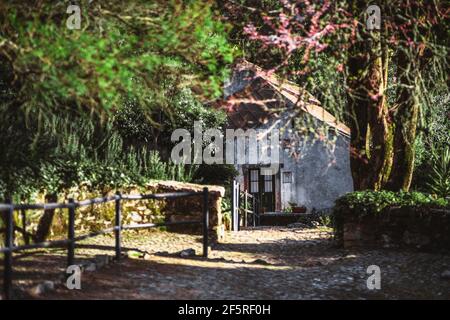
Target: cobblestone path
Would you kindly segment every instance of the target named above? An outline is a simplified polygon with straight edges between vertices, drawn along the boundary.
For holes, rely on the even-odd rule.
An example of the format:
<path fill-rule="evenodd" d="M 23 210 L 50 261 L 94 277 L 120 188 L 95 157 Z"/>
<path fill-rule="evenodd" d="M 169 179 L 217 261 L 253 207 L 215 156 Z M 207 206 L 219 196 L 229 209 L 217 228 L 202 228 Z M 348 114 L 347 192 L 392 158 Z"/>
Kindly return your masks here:
<path fill-rule="evenodd" d="M 136 253 L 135 257 L 111 264 L 100 270 L 83 273 L 81 290 L 69 290 L 62 286 L 57 286 L 56 290 L 41 297 L 45 299 L 402 299 L 450 299 L 450 281 L 441 275 L 450 268 L 450 255 L 391 250 L 347 251 L 334 247 L 330 232 L 322 229 L 293 229 L 278 227 L 272 227 L 229 233 L 225 242 L 214 245 L 209 259 L 205 260 L 197 256 L 182 258 L 176 252 L 190 247 L 201 255 L 201 237 L 173 234 L 164 232 L 154 233 L 147 236 L 126 236 L 125 246 L 139 248 L 141 253 Z M 371 265 L 378 265 L 381 269 L 381 290 L 371 290 L 367 288 L 367 268 Z M 105 238 L 98 241 L 104 243 L 113 241 Z"/>

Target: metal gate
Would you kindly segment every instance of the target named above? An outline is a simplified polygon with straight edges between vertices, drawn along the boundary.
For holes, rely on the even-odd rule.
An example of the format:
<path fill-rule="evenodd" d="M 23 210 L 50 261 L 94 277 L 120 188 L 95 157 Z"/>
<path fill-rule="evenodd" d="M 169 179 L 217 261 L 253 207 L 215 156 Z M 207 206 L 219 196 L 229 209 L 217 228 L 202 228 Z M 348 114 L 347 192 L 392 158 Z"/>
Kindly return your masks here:
<path fill-rule="evenodd" d="M 232 198 L 231 215 L 232 219 L 231 228 L 232 231 L 240 231 L 241 224 L 245 227 L 250 225 L 255 227 L 255 226 L 259 225 L 259 209 L 260 205 L 257 197 L 247 192 L 247 190 L 241 191 L 239 183 L 235 180 L 233 180 L 232 185 Z M 242 202 L 240 201 L 242 196 Z"/>
<path fill-rule="evenodd" d="M 232 205 L 231 209 L 232 223 L 232 231 L 239 231 L 240 223 L 240 214 L 239 209 L 240 211 L 239 199 L 240 191 L 240 187 L 239 183 L 235 180 L 233 180 L 232 189 Z"/>

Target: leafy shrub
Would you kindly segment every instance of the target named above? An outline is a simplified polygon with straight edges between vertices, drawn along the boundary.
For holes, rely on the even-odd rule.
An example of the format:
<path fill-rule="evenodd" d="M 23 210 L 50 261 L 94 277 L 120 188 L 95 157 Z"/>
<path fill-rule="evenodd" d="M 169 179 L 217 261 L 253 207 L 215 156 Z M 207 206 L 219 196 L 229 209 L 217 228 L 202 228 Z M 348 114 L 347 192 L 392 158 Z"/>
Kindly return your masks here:
<path fill-rule="evenodd" d="M 168 171 L 168 164 L 161 161 L 161 159 L 158 152 L 154 151 L 151 151 L 150 154 L 148 161 L 148 166 L 146 172 L 146 176 L 149 178 L 157 179 L 162 180 L 167 179 Z"/>
<path fill-rule="evenodd" d="M 334 225 L 334 223 L 332 217 L 328 215 L 324 216 L 320 216 L 319 219 L 319 223 L 323 226 L 330 228 Z"/>
<path fill-rule="evenodd" d="M 225 229 L 230 230 L 232 221 L 231 212 L 232 211 L 231 204 L 231 199 L 227 198 L 223 198 L 221 202 L 221 209 L 223 220 L 224 226 L 225 224 Z"/>
<path fill-rule="evenodd" d="M 181 90 L 174 96 L 173 103 L 174 112 L 171 114 L 172 118 L 172 126 L 171 130 L 178 128 L 183 128 L 193 132 L 193 122 L 197 121 L 201 122 L 204 128 L 219 128 L 223 126 L 227 117 L 224 111 L 206 107 L 200 102 L 195 97 L 190 89 L 185 88 Z"/>
<path fill-rule="evenodd" d="M 450 201 L 443 198 L 437 198 L 432 195 L 416 192 L 400 192 L 382 191 L 378 192 L 372 191 L 360 191 L 349 193 L 337 200 L 334 212 L 335 213 L 345 210 L 350 210 L 356 214 L 361 215 L 377 213 L 388 207 L 402 207 L 406 206 L 417 207 L 450 207 Z"/>
<path fill-rule="evenodd" d="M 228 186 L 233 179 L 239 174 L 233 165 L 227 164 L 211 164 L 213 165 L 202 164 L 198 169 L 196 173 L 195 178 L 202 183 L 208 184 L 212 184 L 224 186 Z"/>
<path fill-rule="evenodd" d="M 436 198 L 435 196 L 418 192 L 400 192 L 382 191 L 378 192 L 372 191 L 359 191 L 346 194 L 337 200 L 333 212 L 331 219 L 333 226 L 335 237 L 338 242 L 341 242 L 344 230 L 344 216 L 349 213 L 353 215 L 357 218 L 362 218 L 366 216 L 379 214 L 389 208 L 400 207 L 429 208 L 450 208 L 450 201 L 443 198 Z"/>
<path fill-rule="evenodd" d="M 423 110 L 424 114 L 423 118 L 425 123 L 423 123 L 415 142 L 415 166 L 412 187 L 415 190 L 436 194 L 441 197 L 449 197 L 450 181 L 449 175 L 450 169 L 450 159 L 448 154 L 450 145 L 450 137 L 449 133 L 450 129 L 450 96 L 447 88 L 433 88 L 436 92 L 431 99 L 431 104 Z"/>
<path fill-rule="evenodd" d="M 441 150 L 434 150 L 433 154 L 431 167 L 432 171 L 430 175 L 429 180 L 428 186 L 431 191 L 438 196 L 445 198 L 450 197 L 450 148 L 446 147 Z"/>

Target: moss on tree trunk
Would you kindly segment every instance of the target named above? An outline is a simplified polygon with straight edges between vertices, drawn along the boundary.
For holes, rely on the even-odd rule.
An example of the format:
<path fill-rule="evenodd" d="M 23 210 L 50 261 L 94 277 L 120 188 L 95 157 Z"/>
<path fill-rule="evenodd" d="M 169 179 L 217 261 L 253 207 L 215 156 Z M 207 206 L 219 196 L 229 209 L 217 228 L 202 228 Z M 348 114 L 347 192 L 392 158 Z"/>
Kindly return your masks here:
<path fill-rule="evenodd" d="M 349 110 L 352 117 L 350 122 L 351 134 L 351 166 L 355 190 L 373 190 L 390 189 L 395 191 L 402 190 L 407 191 L 410 186 L 413 172 L 415 155 L 414 144 L 419 111 L 419 106 L 416 98 L 413 74 L 408 70 L 414 56 L 411 52 L 398 50 L 397 54 L 400 88 L 397 93 L 396 108 L 389 108 L 386 93 L 388 86 L 389 48 L 386 40 L 388 36 L 386 28 L 382 25 L 380 30 L 367 31 L 364 26 L 360 26 L 359 33 L 362 37 L 351 47 L 348 63 L 349 70 L 348 85 L 348 92 Z M 364 11 L 366 4 L 360 1 L 353 1 L 353 9 Z M 395 114 L 391 109 L 396 109 Z"/>
<path fill-rule="evenodd" d="M 419 104 L 415 96 L 414 91 L 416 87 L 414 79 L 414 74 L 409 73 L 408 67 L 410 63 L 409 56 L 405 51 L 401 50 L 398 54 L 398 77 L 401 84 L 398 94 L 397 103 L 398 109 L 395 115 L 395 128 L 394 151 L 395 155 L 393 165 L 393 169 L 388 182 L 386 188 L 394 191 L 401 190 L 408 191 L 410 187 L 413 175 L 415 156 L 415 152 L 414 145 L 416 137 L 416 129 L 418 121 L 419 111 Z"/>

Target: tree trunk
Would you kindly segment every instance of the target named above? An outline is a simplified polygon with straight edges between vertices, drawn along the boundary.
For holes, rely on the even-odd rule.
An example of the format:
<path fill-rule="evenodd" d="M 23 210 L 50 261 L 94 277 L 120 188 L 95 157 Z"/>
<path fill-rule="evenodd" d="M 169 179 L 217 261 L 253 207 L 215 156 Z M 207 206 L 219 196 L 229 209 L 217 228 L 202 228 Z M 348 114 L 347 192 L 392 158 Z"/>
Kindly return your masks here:
<path fill-rule="evenodd" d="M 35 240 L 37 243 L 40 242 L 44 242 L 48 237 L 52 223 L 55 212 L 54 208 L 51 210 L 45 210 L 43 215 L 39 221 L 39 222 L 36 233 Z M 57 195 L 55 194 L 47 194 L 45 198 L 46 203 L 57 202 Z"/>
<path fill-rule="evenodd" d="M 356 55 L 349 58 L 348 64 L 349 68 L 349 79 L 348 98 L 351 117 L 349 125 L 351 130 L 350 151 L 350 163 L 354 186 L 354 190 L 361 190 L 369 188 L 369 183 L 365 174 L 368 170 L 368 156 L 366 147 L 367 143 L 368 127 L 368 105 L 363 88 L 360 84 L 360 79 L 359 75 L 361 70 L 361 66 L 367 63 L 365 55 Z"/>
<path fill-rule="evenodd" d="M 414 145 L 416 137 L 416 130 L 419 113 L 419 105 L 414 92 L 415 86 L 414 75 L 409 69 L 410 59 L 405 51 L 400 50 L 398 54 L 398 76 L 401 86 L 398 92 L 397 104 L 398 108 L 395 118 L 394 158 L 393 167 L 387 186 L 388 189 L 395 191 L 401 190 L 408 191 L 412 181 L 415 158 L 415 152 Z"/>
<path fill-rule="evenodd" d="M 350 113 L 353 118 L 350 122 L 351 136 L 351 168 L 355 190 L 373 189 L 378 190 L 382 188 L 389 175 L 392 162 L 392 122 L 389 116 L 389 111 L 385 94 L 387 83 L 388 47 L 383 40 L 384 30 L 367 31 L 364 26 L 360 26 L 359 34 L 363 36 L 352 46 L 348 63 L 349 70 L 348 81 L 348 97 Z M 356 2 L 357 10 L 365 11 L 365 2 Z"/>
<path fill-rule="evenodd" d="M 367 172 L 370 181 L 369 185 L 370 189 L 379 190 L 383 188 L 384 184 L 387 180 L 391 168 L 393 155 L 392 150 L 392 122 L 389 115 L 389 110 L 386 97 L 385 90 L 387 86 L 388 50 L 387 46 L 381 42 L 381 35 L 377 33 L 372 35 L 374 43 L 373 62 L 369 69 L 369 80 L 366 86 L 367 91 L 369 95 L 369 106 L 368 117 L 369 133 L 368 137 L 370 140 L 368 144 L 369 148 L 369 172 Z"/>
<path fill-rule="evenodd" d="M 397 76 L 399 84 L 395 99 L 395 108 L 390 109 L 387 104 L 385 92 L 388 79 L 387 75 L 389 55 L 387 40 L 392 36 L 388 33 L 388 29 L 382 22 L 380 32 L 368 32 L 360 19 L 357 42 L 351 48 L 348 64 L 349 69 L 348 88 L 349 111 L 354 118 L 350 125 L 351 131 L 351 165 L 355 190 L 374 189 L 372 190 L 389 189 L 395 191 L 409 191 L 414 171 L 416 130 L 419 116 L 418 88 L 417 79 L 420 79 L 420 74 L 434 53 L 426 47 L 409 45 L 410 40 L 415 38 L 415 32 L 432 37 L 436 36 L 444 38 L 446 29 L 439 25 L 430 29 L 429 26 L 419 25 L 418 30 L 397 32 L 397 40 L 400 44 L 392 49 L 396 51 L 397 59 Z M 425 18 L 427 13 L 419 11 L 421 2 L 402 2 L 402 10 L 406 8 L 420 19 Z M 364 12 L 367 5 L 366 1 L 355 0 L 350 2 L 350 12 Z M 394 10 L 391 16 L 386 18 L 394 21 L 397 26 L 402 26 L 405 22 L 404 15 Z M 381 12 L 390 12 L 391 5 L 386 1 L 380 1 Z M 438 8 L 426 7 L 431 12 Z"/>

